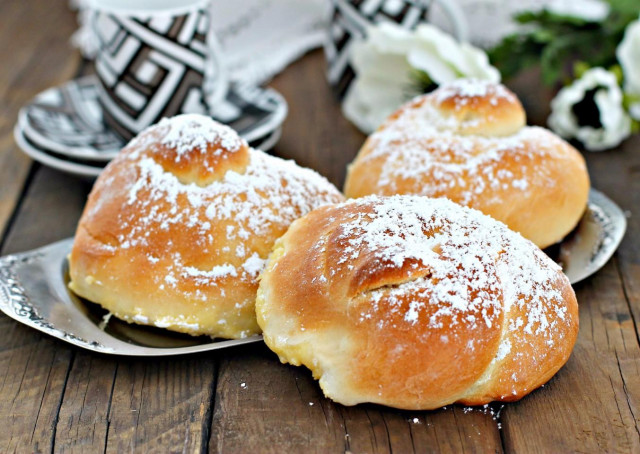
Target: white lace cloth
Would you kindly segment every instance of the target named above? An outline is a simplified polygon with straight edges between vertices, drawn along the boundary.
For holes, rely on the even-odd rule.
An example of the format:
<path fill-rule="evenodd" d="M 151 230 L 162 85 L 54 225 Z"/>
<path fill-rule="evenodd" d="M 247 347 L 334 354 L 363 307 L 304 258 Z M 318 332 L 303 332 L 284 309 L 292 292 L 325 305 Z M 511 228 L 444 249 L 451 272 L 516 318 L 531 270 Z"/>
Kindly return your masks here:
<path fill-rule="evenodd" d="M 225 52 L 225 62 L 232 78 L 254 83 L 264 82 L 279 72 L 310 49 L 321 46 L 326 36 L 329 5 L 327 0 L 236 0 L 224 2 L 213 1 L 212 10 L 212 20 L 214 28 Z"/>

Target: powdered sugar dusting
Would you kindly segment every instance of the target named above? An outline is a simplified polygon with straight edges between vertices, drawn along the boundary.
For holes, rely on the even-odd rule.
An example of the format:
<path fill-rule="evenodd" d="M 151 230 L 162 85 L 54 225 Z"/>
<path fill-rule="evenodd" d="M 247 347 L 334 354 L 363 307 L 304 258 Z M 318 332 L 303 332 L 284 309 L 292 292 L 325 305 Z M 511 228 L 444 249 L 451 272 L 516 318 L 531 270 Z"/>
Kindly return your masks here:
<path fill-rule="evenodd" d="M 197 332 L 200 328 L 199 324 L 191 321 L 183 315 L 174 317 L 168 316 L 158 318 L 154 320 L 150 320 L 147 316 L 143 315 L 143 311 L 142 308 L 137 307 L 133 309 L 135 314 L 133 316 L 125 315 L 118 316 L 128 321 L 146 325 L 151 324 L 159 328 L 178 327 L 189 332 Z"/>
<path fill-rule="evenodd" d="M 231 152 L 237 151 L 243 146 L 243 141 L 231 127 L 221 124 L 206 116 L 194 114 L 184 114 L 175 117 L 162 119 L 155 128 L 164 132 L 159 139 L 159 143 L 176 150 L 177 162 L 184 155 L 194 150 L 199 150 L 203 153 L 207 151 L 208 144 L 217 143 L 221 148 Z M 214 151 L 219 154 L 220 148 Z"/>
<path fill-rule="evenodd" d="M 486 204 L 500 203 L 504 191 L 514 191 L 530 195 L 538 188 L 555 186 L 558 182 L 547 166 L 531 165 L 532 160 L 551 160 L 559 161 L 571 159 L 572 155 L 563 152 L 562 141 L 550 132 L 540 127 L 524 127 L 510 135 L 495 137 L 458 133 L 461 124 L 467 127 L 482 119 L 473 115 L 459 119 L 452 115 L 447 115 L 440 111 L 437 104 L 451 98 L 462 104 L 476 96 L 486 96 L 489 92 L 492 100 L 498 100 L 504 97 L 516 101 L 514 95 L 501 85 L 490 85 L 479 81 L 461 80 L 442 87 L 426 97 L 424 102 L 419 105 L 406 108 L 392 121 L 370 136 L 367 145 L 368 153 L 357 159 L 364 169 L 373 161 L 377 162 L 377 167 L 381 169 L 378 177 L 376 193 L 392 194 L 406 192 L 434 197 L 451 197 L 457 202 L 474 208 L 481 201 Z M 491 122 L 490 114 L 481 120 Z"/>
<path fill-rule="evenodd" d="M 512 306 L 526 308 L 525 331 L 552 341 L 555 327 L 547 318 L 548 305 L 557 313 L 567 312 L 562 295 L 557 286 L 560 268 L 539 249 L 503 224 L 475 210 L 459 206 L 445 199 L 431 199 L 415 196 L 397 196 L 382 198 L 372 196 L 346 203 L 358 205 L 363 209 L 348 211 L 348 217 L 338 228 L 338 244 L 344 245 L 335 264 L 329 268 L 329 275 L 341 275 L 354 257 L 364 253 L 373 254 L 373 263 L 380 267 L 401 267 L 407 263 L 418 262 L 415 266 L 429 271 L 400 284 L 367 291 L 370 304 L 360 314 L 360 321 L 375 318 L 384 326 L 384 315 L 380 312 L 380 301 L 384 300 L 390 313 L 400 313 L 405 322 L 412 324 L 427 324 L 434 328 L 462 323 L 472 328 L 482 323 L 491 329 Z M 508 342 L 500 346 L 498 356 L 502 359 L 509 353 L 511 346 Z M 426 306 L 437 303 L 438 308 L 427 315 Z M 409 300 L 408 306 L 403 306 L 401 302 Z M 511 330 L 519 327 L 509 326 Z"/>
<path fill-rule="evenodd" d="M 504 138 L 488 138 L 476 136 L 458 136 L 448 131 L 417 127 L 409 134 L 404 128 L 391 127 L 372 136 L 373 152 L 364 157 L 364 161 L 381 158 L 385 160 L 378 182 L 379 186 L 395 191 L 398 185 L 415 183 L 418 194 L 437 197 L 451 193 L 458 193 L 456 201 L 471 207 L 481 198 L 486 201 L 491 195 L 491 189 L 496 197 L 501 197 L 497 190 L 515 190 L 524 192 L 536 187 L 533 182 L 546 186 L 555 185 L 556 181 L 545 166 L 529 166 L 533 153 L 545 159 L 563 159 L 556 153 L 557 140 L 550 132 L 538 127 L 523 128 L 518 134 Z M 506 159 L 516 163 L 510 171 L 504 168 Z"/>
<path fill-rule="evenodd" d="M 227 264 L 218 265 L 214 266 L 211 270 L 202 270 L 194 267 L 188 266 L 184 266 L 184 275 L 192 277 L 212 279 L 213 280 L 228 276 L 234 277 L 238 275 L 236 269 L 232 264 L 226 263 Z"/>
<path fill-rule="evenodd" d="M 103 180 L 102 194 L 106 197 L 121 197 L 128 209 L 119 213 L 118 223 L 119 227 L 114 243 L 109 245 L 112 250 L 138 248 L 154 270 L 159 289 L 181 289 L 190 299 L 207 300 L 206 288 L 217 287 L 224 298 L 224 282 L 231 278 L 257 285 L 257 277 L 265 265 L 266 255 L 255 250 L 251 239 L 265 237 L 275 240 L 295 219 L 323 204 L 341 201 L 342 197 L 335 187 L 312 170 L 301 168 L 294 163 L 270 156 L 258 150 L 249 150 L 249 163 L 242 174 L 229 169 L 221 179 L 204 186 L 184 183 L 154 160 L 154 148 L 134 141 L 127 152 L 121 155 L 113 162 L 127 177 L 120 180 Z M 192 247 L 200 256 L 214 258 L 194 263 L 194 255 L 175 246 L 171 240 L 161 245 L 163 249 L 162 260 L 158 258 L 157 252 L 158 238 L 186 237 L 195 239 Z M 213 263 L 204 267 L 198 263 Z M 191 290 L 186 291 L 185 282 Z"/>
<path fill-rule="evenodd" d="M 244 271 L 253 276 L 258 276 L 260 272 L 264 269 L 266 263 L 266 259 L 260 258 L 258 254 L 254 252 L 242 265 Z"/>
<path fill-rule="evenodd" d="M 452 98 L 457 97 L 459 102 L 465 103 L 465 99 L 477 97 L 490 97 L 489 102 L 493 105 L 497 105 L 499 99 L 507 99 L 514 102 L 516 99 L 515 95 L 508 90 L 502 85 L 486 80 L 470 78 L 460 78 L 443 85 L 437 90 L 434 93 L 437 102 L 440 103 Z"/>

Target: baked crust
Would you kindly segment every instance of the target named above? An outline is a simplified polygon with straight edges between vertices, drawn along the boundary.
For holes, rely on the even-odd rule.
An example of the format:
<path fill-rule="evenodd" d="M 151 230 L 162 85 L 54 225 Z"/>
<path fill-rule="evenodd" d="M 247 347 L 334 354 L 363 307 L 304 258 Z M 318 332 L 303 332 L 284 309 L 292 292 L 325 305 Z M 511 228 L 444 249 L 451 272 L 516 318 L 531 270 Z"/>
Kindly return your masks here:
<path fill-rule="evenodd" d="M 446 198 L 481 211 L 499 220 L 543 248 L 560 241 L 576 226 L 586 207 L 590 183 L 584 159 L 572 146 L 546 129 L 526 126 L 524 110 L 515 95 L 502 85 L 474 80 L 461 79 L 415 99 L 398 110 L 366 141 L 349 169 L 345 185 L 345 196 L 353 198 L 372 195 L 412 194 Z"/>
<path fill-rule="evenodd" d="M 344 200 L 338 190 L 325 179 L 312 171 L 252 149 L 231 129 L 203 116 L 183 115 L 164 121 L 140 134 L 106 168 L 95 184 L 78 226 L 70 259 L 70 288 L 79 295 L 104 307 L 118 317 L 133 323 L 147 324 L 196 335 L 205 334 L 215 337 L 242 338 L 259 332 L 254 309 L 258 275 L 274 242 L 296 218 L 323 204 Z"/>
<path fill-rule="evenodd" d="M 261 278 L 256 305 L 258 319 L 267 345 L 280 356 L 281 361 L 310 368 L 327 397 L 346 405 L 370 402 L 406 409 L 433 409 L 456 402 L 471 405 L 517 400 L 549 380 L 568 359 L 578 334 L 578 310 L 575 294 L 560 268 L 532 243 L 488 216 L 445 200 L 413 196 L 373 197 L 318 208 L 295 222 L 277 242 Z"/>

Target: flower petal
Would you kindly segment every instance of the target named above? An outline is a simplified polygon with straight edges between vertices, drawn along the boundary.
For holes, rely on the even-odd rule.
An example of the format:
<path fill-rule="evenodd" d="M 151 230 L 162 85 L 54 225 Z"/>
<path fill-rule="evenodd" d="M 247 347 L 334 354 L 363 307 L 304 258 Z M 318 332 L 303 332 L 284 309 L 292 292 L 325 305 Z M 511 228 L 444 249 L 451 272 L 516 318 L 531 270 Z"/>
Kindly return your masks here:
<path fill-rule="evenodd" d="M 640 20 L 636 20 L 627 26 L 624 36 L 616 51 L 617 58 L 622 68 L 624 77 L 624 86 L 626 91 L 635 94 L 640 94 Z"/>
<path fill-rule="evenodd" d="M 631 134 L 631 119 L 624 109 L 622 92 L 614 74 L 602 68 L 592 68 L 583 74 L 581 78 L 575 81 L 570 85 L 561 89 L 551 103 L 552 112 L 548 120 L 548 124 L 556 133 L 568 139 L 576 138 L 582 142 L 586 149 L 593 151 L 598 151 L 615 147 Z M 580 124 L 573 111 L 574 106 L 584 99 L 587 92 L 596 89 L 594 100 L 599 112 L 599 117 L 602 127 L 598 128 Z"/>

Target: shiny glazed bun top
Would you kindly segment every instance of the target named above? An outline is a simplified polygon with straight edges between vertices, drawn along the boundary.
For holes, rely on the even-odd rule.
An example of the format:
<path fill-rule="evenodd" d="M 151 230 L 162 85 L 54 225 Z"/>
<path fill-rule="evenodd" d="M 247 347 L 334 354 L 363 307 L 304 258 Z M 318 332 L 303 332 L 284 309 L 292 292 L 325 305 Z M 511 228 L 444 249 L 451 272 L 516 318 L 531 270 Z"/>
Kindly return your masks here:
<path fill-rule="evenodd" d="M 526 126 L 525 113 L 517 97 L 502 85 L 471 79 L 459 79 L 428 94 L 416 98 L 399 109 L 366 141 L 349 169 L 345 187 L 346 197 L 359 197 L 370 194 L 386 195 L 413 194 L 447 198 L 463 205 L 475 208 L 503 222 L 543 248 L 560 240 L 575 227 L 586 207 L 589 188 L 589 178 L 584 160 L 577 150 L 545 128 Z"/>
<path fill-rule="evenodd" d="M 134 323 L 148 324 L 193 334 L 238 338 L 259 332 L 254 311 L 257 277 L 274 242 L 296 218 L 323 204 L 342 200 L 341 194 L 327 180 L 310 170 L 251 148 L 231 129 L 201 115 L 181 115 L 161 122 L 140 134 L 108 165 L 95 184 L 79 224 L 70 258 L 71 289 L 78 294 L 101 305 L 118 317 Z"/>
<path fill-rule="evenodd" d="M 486 215 L 446 200 L 414 196 L 368 197 L 318 208 L 295 222 L 276 243 L 262 276 L 255 309 L 266 343 L 285 362 L 310 368 L 327 396 L 345 405 L 372 402 L 405 409 L 432 409 L 455 402 L 475 405 L 497 400 L 517 400 L 550 379 L 569 358 L 578 333 L 578 310 L 575 294 L 560 268 L 532 243 Z"/>

